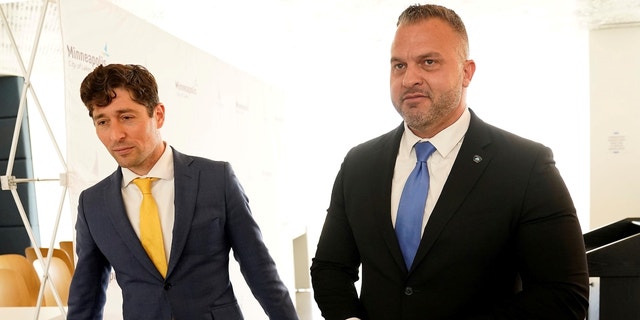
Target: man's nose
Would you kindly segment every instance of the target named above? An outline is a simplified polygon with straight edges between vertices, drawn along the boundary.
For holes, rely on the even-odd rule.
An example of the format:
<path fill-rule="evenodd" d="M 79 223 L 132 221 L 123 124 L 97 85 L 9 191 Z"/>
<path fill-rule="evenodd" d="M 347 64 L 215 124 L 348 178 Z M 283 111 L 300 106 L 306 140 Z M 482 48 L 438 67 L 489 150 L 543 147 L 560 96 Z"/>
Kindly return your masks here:
<path fill-rule="evenodd" d="M 424 80 L 423 76 L 418 67 L 414 66 L 407 66 L 402 80 L 402 85 L 405 87 L 409 88 L 418 85 L 423 84 Z"/>
<path fill-rule="evenodd" d="M 123 139 L 126 135 L 125 127 L 116 121 L 111 124 L 109 130 L 110 128 L 110 136 L 113 141 L 117 141 Z"/>

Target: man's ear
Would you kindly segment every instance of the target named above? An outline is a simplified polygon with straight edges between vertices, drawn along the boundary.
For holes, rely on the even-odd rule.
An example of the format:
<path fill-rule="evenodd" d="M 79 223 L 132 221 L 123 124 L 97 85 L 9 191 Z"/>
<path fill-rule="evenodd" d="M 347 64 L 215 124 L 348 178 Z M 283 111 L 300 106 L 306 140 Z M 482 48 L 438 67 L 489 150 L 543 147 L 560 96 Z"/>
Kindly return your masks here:
<path fill-rule="evenodd" d="M 160 103 L 154 107 L 154 117 L 156 121 L 157 128 L 161 128 L 163 125 L 165 118 L 165 109 L 164 104 Z"/>
<path fill-rule="evenodd" d="M 476 68 L 475 62 L 472 60 L 466 60 L 464 63 L 463 68 L 464 76 L 463 83 L 463 87 L 468 87 L 475 72 Z"/>

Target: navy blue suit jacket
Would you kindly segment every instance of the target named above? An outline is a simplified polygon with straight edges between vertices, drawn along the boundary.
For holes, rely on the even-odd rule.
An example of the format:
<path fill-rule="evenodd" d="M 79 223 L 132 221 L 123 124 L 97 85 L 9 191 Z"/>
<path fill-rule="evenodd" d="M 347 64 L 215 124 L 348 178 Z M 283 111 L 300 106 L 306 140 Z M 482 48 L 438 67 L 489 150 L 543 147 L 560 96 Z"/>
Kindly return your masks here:
<path fill-rule="evenodd" d="M 173 150 L 175 187 L 175 220 L 170 258 L 166 280 L 161 276 L 145 252 L 128 219 L 121 194 L 122 176 L 120 168 L 100 182 L 82 192 L 79 198 L 76 228 L 77 236 L 76 241 L 78 261 L 70 290 L 68 320 L 101 319 L 106 298 L 105 293 L 111 267 L 115 270 L 117 280 L 123 294 L 123 319 L 138 320 L 179 320 L 244 319 L 234 295 L 228 272 L 229 254 L 231 249 L 252 292 L 270 319 L 298 319 L 288 291 L 279 278 L 275 264 L 263 242 L 259 228 L 252 217 L 245 193 L 228 163 L 185 155 Z"/>
<path fill-rule="evenodd" d="M 411 269 L 406 268 L 391 220 L 391 187 L 397 153 L 404 129 L 403 125 L 388 133 L 358 146 L 349 151 L 336 178 L 326 219 L 311 269 L 312 281 L 316 300 L 326 319 L 343 320 L 351 316 L 357 316 L 364 320 L 416 320 L 525 319 L 555 320 L 584 319 L 588 302 L 588 276 L 585 250 L 581 230 L 570 195 L 557 169 L 550 149 L 484 123 L 472 111 L 470 125 L 441 194 L 429 219 Z M 362 285 L 359 297 L 354 285 L 360 267 L 362 271 Z"/>

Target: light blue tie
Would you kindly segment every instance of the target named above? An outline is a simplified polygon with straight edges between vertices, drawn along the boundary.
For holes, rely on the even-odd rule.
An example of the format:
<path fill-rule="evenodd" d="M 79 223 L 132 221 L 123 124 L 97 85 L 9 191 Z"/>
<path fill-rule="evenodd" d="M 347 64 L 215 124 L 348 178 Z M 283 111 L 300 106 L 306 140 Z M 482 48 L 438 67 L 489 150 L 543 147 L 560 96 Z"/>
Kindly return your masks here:
<path fill-rule="evenodd" d="M 430 142 L 421 142 L 414 145 L 416 153 L 417 161 L 416 165 L 406 181 L 400 200 L 398 210 L 395 229 L 400 246 L 407 268 L 410 269 L 412 264 L 421 239 L 422 224 L 429 185 L 429 174 L 426 161 L 429 157 L 436 149 Z"/>

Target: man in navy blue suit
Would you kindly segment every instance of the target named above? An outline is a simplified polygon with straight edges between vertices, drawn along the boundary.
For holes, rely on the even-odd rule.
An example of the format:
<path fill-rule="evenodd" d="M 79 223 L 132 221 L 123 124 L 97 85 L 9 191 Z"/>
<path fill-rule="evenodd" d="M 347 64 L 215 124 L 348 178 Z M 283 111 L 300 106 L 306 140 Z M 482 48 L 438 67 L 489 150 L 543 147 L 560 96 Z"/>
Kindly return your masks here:
<path fill-rule="evenodd" d="M 229 163 L 182 154 L 162 140 L 160 131 L 165 119 L 165 107 L 159 100 L 157 84 L 153 75 L 143 66 L 114 64 L 98 67 L 85 78 L 81 85 L 81 97 L 93 121 L 97 135 L 119 166 L 110 176 L 82 192 L 79 199 L 76 229 L 77 265 L 70 288 L 68 320 L 101 319 L 106 299 L 105 293 L 111 268 L 115 270 L 117 280 L 123 295 L 123 317 L 128 320 L 179 320 L 244 319 L 234 293 L 228 271 L 230 249 L 239 263 L 243 275 L 252 292 L 270 319 L 298 319 L 288 292 L 281 280 L 261 236 L 260 229 L 252 217 L 246 196 Z M 140 210 L 142 198 L 141 190 L 132 182 L 138 177 L 154 179 L 151 190 L 157 204 L 162 236 L 160 247 L 164 249 L 164 268 L 156 266 L 141 243 Z"/>

